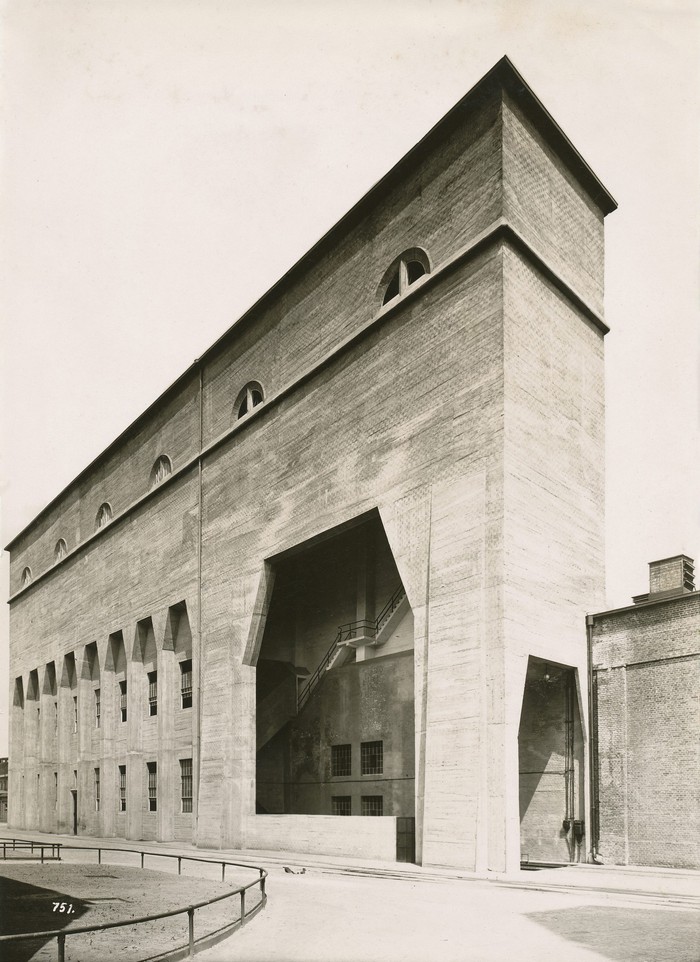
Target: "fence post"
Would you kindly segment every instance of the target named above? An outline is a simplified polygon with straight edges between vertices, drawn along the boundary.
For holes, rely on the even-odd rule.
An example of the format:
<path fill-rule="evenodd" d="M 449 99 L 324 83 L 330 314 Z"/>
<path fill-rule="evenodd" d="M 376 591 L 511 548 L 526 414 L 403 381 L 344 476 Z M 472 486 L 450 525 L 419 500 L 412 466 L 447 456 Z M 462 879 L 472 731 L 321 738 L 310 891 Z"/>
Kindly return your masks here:
<path fill-rule="evenodd" d="M 263 902 L 265 899 L 265 884 L 266 880 L 262 870 L 261 869 L 260 882 L 260 887 L 261 895 Z"/>
<path fill-rule="evenodd" d="M 191 908 L 187 910 L 188 912 L 188 927 L 189 957 L 194 956 L 194 908 Z"/>
<path fill-rule="evenodd" d="M 3 859 L 6 860 L 6 842 L 3 842 Z"/>
<path fill-rule="evenodd" d="M 98 864 L 101 864 L 101 848 L 98 848 Z"/>
<path fill-rule="evenodd" d="M 141 861 L 141 868 L 145 867 L 144 866 L 144 852 L 142 852 L 140 853 Z"/>
<path fill-rule="evenodd" d="M 241 914 L 241 926 L 245 925 L 245 889 L 241 889 L 240 896 L 241 904 L 240 908 Z"/>
<path fill-rule="evenodd" d="M 222 871 L 221 878 L 222 883 L 225 879 L 225 867 L 226 863 L 222 861 L 221 866 Z"/>
<path fill-rule="evenodd" d="M 59 933 L 57 937 L 58 945 L 58 962 L 65 962 L 65 933 Z"/>
<path fill-rule="evenodd" d="M 44 862 L 44 846 L 42 845 L 40 849 L 40 862 L 43 866 Z"/>
<path fill-rule="evenodd" d="M 182 874 L 181 873 L 181 860 L 182 862 L 181 856 L 178 856 L 178 875 Z"/>

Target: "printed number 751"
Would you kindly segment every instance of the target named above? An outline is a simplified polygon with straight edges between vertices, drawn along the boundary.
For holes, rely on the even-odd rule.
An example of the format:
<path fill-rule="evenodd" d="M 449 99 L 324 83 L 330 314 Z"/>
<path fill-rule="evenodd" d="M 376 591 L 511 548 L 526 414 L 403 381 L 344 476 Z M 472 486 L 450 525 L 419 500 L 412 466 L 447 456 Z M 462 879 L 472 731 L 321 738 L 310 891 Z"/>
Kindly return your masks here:
<path fill-rule="evenodd" d="M 69 914 L 74 913 L 74 908 L 72 903 L 60 902 L 53 902 L 53 912 L 57 912 L 65 913 Z"/>

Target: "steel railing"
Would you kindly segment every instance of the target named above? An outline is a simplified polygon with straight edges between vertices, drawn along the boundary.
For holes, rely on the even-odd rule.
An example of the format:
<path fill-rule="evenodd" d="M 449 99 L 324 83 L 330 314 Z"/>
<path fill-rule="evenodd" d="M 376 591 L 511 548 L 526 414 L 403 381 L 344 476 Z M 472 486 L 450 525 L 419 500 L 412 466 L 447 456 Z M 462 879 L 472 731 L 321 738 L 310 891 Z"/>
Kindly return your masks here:
<path fill-rule="evenodd" d="M 301 710 L 310 697 L 336 652 L 338 644 L 351 640 L 361 635 L 372 636 L 376 637 L 393 612 L 398 606 L 406 593 L 403 585 L 399 585 L 376 619 L 372 621 L 362 620 L 345 624 L 340 626 L 332 643 L 313 673 L 298 693 L 297 702 L 297 713 Z"/>
<path fill-rule="evenodd" d="M 31 941 L 57 939 L 58 962 L 65 962 L 65 945 L 67 936 L 99 932 L 107 929 L 130 926 L 180 915 L 188 914 L 188 931 L 187 956 L 192 957 L 195 953 L 194 914 L 196 910 L 238 896 L 240 900 L 240 916 L 229 923 L 231 934 L 264 908 L 267 898 L 265 882 L 268 874 L 263 868 L 229 861 L 174 854 L 163 852 L 148 852 L 139 849 L 70 845 L 59 843 L 39 843 L 24 839 L 2 839 L 4 858 L 10 841 L 14 850 L 30 847 L 58 849 L 57 860 L 61 860 L 61 851 L 72 850 L 81 852 L 96 851 L 98 864 L 102 864 L 102 852 L 132 853 L 140 855 L 140 867 L 144 869 L 145 857 L 178 859 L 178 876 L 182 874 L 182 860 L 221 866 L 221 882 L 225 881 L 226 867 L 234 867 L 257 871 L 259 876 L 246 885 L 237 887 L 230 892 L 182 908 L 130 919 L 87 926 L 77 926 L 62 930 L 50 930 L 12 935 L 0 936 L 0 955 L 3 946 L 14 943 Z M 257 885 L 260 891 L 260 901 L 246 911 L 246 892 Z M 184 945 L 163 954 L 164 957 L 184 951 Z M 222 929 L 215 933 L 220 936 Z"/>

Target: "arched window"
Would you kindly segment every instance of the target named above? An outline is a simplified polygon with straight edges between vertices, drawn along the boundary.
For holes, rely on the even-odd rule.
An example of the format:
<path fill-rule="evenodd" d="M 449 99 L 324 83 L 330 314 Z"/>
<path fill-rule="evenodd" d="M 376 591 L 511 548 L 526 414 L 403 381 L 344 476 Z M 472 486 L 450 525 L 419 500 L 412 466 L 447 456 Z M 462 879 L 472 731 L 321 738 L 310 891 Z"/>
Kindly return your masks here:
<path fill-rule="evenodd" d="M 32 580 L 32 573 L 30 567 L 26 566 L 23 570 L 21 576 L 21 587 L 23 588 L 30 584 Z"/>
<path fill-rule="evenodd" d="M 55 546 L 54 553 L 54 557 L 55 563 L 60 561 L 66 556 L 67 552 L 67 545 L 64 539 L 60 538 L 57 542 Z"/>
<path fill-rule="evenodd" d="M 108 502 L 104 502 L 100 507 L 97 513 L 95 524 L 96 530 L 107 524 L 112 518 L 112 510 L 111 506 Z"/>
<path fill-rule="evenodd" d="M 168 476 L 172 473 L 172 463 L 167 455 L 160 455 L 153 466 L 150 477 L 150 487 L 152 488 L 158 485 Z"/>
<path fill-rule="evenodd" d="M 237 397 L 234 407 L 238 420 L 247 414 L 256 406 L 263 402 L 264 396 L 262 387 L 258 382 L 252 381 L 247 384 L 241 391 Z"/>
<path fill-rule="evenodd" d="M 380 287 L 381 302 L 382 306 L 405 294 L 410 286 L 417 282 L 423 276 L 430 273 L 430 263 L 427 253 L 419 248 L 410 248 L 394 260 L 384 275 Z"/>

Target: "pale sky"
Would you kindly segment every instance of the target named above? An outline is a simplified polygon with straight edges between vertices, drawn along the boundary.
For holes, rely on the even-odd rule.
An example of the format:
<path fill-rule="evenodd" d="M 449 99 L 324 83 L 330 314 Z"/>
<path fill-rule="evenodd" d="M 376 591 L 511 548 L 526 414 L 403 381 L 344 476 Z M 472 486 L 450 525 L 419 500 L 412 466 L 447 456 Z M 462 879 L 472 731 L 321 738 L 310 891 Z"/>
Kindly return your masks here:
<path fill-rule="evenodd" d="M 622 606 L 647 588 L 647 562 L 683 551 L 700 561 L 699 352 L 700 151 L 700 7 L 695 0 L 341 0 L 257 0 L 7 0 L 0 6 L 0 225 L 1 382 L 0 484 L 3 546 L 266 290 L 506 52 L 621 206 L 606 219 L 607 511 L 608 607 Z M 2 605 L 0 632 L 0 754 L 6 754 L 7 671 L 7 607 Z M 0 576 L 7 597 L 6 554 Z"/>

